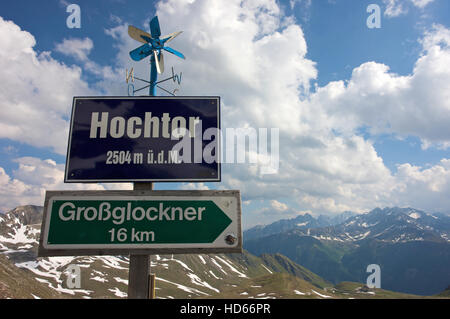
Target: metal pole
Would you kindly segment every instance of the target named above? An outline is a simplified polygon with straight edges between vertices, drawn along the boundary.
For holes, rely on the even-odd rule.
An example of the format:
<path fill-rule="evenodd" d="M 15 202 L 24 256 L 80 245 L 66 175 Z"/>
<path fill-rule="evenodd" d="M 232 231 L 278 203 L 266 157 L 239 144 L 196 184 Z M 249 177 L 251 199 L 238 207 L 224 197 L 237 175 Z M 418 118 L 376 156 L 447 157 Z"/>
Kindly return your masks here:
<path fill-rule="evenodd" d="M 129 262 L 129 272 L 128 295 L 128 299 L 154 299 L 154 286 L 155 278 L 150 276 L 150 268 L 151 264 L 150 259 L 151 255 L 130 255 Z M 156 62 L 153 54 L 150 59 L 150 79 L 149 96 L 156 96 L 157 71 L 156 66 L 157 60 Z M 133 190 L 153 190 L 153 183 L 134 183 Z"/>
<path fill-rule="evenodd" d="M 129 262 L 129 271 L 128 294 L 128 299 L 149 299 L 150 295 L 149 279 L 150 273 L 150 255 L 130 255 Z M 153 183 L 134 183 L 134 190 L 153 190 Z"/>
<path fill-rule="evenodd" d="M 149 277 L 149 299 L 156 299 L 155 286 L 156 279 L 156 275 L 154 274 L 150 274 Z"/>
<path fill-rule="evenodd" d="M 150 66 L 151 64 L 150 71 L 150 80 L 149 95 L 152 96 L 156 96 L 156 92 L 157 80 L 158 75 L 156 66 L 157 60 L 156 62 L 155 58 L 153 54 L 150 59 Z"/>

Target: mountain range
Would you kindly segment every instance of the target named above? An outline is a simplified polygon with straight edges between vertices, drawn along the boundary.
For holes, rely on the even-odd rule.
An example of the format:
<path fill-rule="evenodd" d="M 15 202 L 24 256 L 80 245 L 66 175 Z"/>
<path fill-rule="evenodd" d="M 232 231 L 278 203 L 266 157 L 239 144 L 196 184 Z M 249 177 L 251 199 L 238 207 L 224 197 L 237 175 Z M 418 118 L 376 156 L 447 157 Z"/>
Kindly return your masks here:
<path fill-rule="evenodd" d="M 268 225 L 258 225 L 249 229 L 245 231 L 245 236 L 247 240 L 253 239 L 283 232 L 288 231 L 294 229 L 307 229 L 338 225 L 356 214 L 352 212 L 348 211 L 334 216 L 320 215 L 316 218 L 309 214 L 308 213 L 300 215 L 292 219 L 283 219 L 275 222 Z"/>
<path fill-rule="evenodd" d="M 244 250 L 243 254 L 153 255 L 151 259 L 151 271 L 156 273 L 156 298 L 316 298 L 320 299 L 339 298 L 422 298 L 417 295 L 395 292 L 382 289 L 369 289 L 364 285 L 365 279 L 358 282 L 343 281 L 336 284 L 303 265 L 303 258 L 296 262 L 284 253 L 269 249 L 256 255 Z M 129 256 L 82 256 L 37 258 L 37 249 L 43 208 L 38 206 L 21 206 L 0 216 L 0 298 L 126 298 L 127 294 Z M 315 228 L 312 235 L 304 235 L 313 230 L 302 226 L 306 221 L 290 220 L 295 227 L 285 226 L 281 227 L 282 231 L 265 236 L 263 226 L 249 243 L 255 244 L 259 241 L 271 240 L 272 236 L 292 236 L 296 238 L 307 238 L 322 244 L 309 247 L 311 263 L 320 265 L 322 261 L 330 261 L 320 255 L 332 256 L 339 266 L 339 256 L 346 256 L 345 266 L 342 266 L 342 272 L 349 275 L 348 279 L 354 278 L 346 266 L 359 261 L 342 253 L 342 241 L 333 249 L 333 245 L 325 244 L 326 240 L 313 238 L 327 235 L 326 229 L 333 226 Z M 78 265 L 81 272 L 81 283 L 79 288 L 70 289 L 67 283 L 69 265 Z M 332 221 L 322 218 L 317 223 L 322 225 L 336 223 L 343 225 L 337 219 Z M 448 298 L 447 293 L 442 289 L 432 297 Z M 357 251 L 358 246 L 355 241 L 349 241 Z M 296 248 L 296 241 L 285 244 Z M 325 233 L 315 233 L 316 229 L 322 229 Z M 358 216 L 348 214 L 350 220 Z M 277 226 L 273 225 L 267 229 L 274 230 Z M 280 225 L 290 223 L 283 220 Z M 442 245 L 442 240 L 434 242 Z M 338 234 L 332 233 L 338 239 Z"/>
<path fill-rule="evenodd" d="M 351 281 L 364 282 L 368 275 L 365 270 L 369 264 L 378 264 L 381 268 L 381 287 L 391 290 L 422 295 L 435 294 L 450 285 L 450 217 L 442 214 L 432 214 L 412 208 L 377 208 L 367 213 L 350 216 L 342 223 L 318 227 L 319 221 L 313 217 L 303 215 L 289 220 L 279 221 L 274 224 L 247 230 L 244 234 L 244 247 L 250 252 L 257 255 L 264 253 L 280 253 L 329 281 L 336 284 L 343 281 Z M 279 232 L 275 232 L 276 225 L 283 225 Z"/>

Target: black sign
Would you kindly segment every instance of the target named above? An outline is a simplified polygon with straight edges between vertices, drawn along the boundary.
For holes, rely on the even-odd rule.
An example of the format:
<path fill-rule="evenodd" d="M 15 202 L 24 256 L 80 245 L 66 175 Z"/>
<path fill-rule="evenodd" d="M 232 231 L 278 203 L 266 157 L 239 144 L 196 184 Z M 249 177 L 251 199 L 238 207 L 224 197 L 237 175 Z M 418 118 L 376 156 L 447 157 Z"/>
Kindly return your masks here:
<path fill-rule="evenodd" d="M 220 97 L 74 97 L 65 174 L 65 182 L 184 182 L 221 181 L 220 163 Z"/>

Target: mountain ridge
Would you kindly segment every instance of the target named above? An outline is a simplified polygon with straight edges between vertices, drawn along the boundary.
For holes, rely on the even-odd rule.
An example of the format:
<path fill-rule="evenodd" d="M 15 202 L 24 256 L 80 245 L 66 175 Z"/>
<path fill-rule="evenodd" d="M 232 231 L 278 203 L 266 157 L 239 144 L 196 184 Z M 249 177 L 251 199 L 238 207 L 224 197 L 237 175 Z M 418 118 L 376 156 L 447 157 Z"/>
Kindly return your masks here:
<path fill-rule="evenodd" d="M 361 214 L 350 217 L 342 223 L 334 226 L 313 228 L 295 227 L 283 232 L 264 234 L 260 232 L 261 237 L 244 241 L 244 248 L 256 255 L 267 253 L 280 253 L 334 284 L 344 281 L 363 282 L 367 276 L 366 269 L 367 265 L 375 263 L 381 265 L 383 284 L 386 289 L 422 295 L 436 294 L 443 290 L 450 282 L 450 217 L 443 215 L 435 215 L 411 208 L 383 208 L 377 208 L 365 214 Z"/>
<path fill-rule="evenodd" d="M 277 251 L 273 254 L 262 253 L 259 257 L 245 251 L 241 254 L 197 255 L 153 255 L 151 259 L 151 270 L 157 274 L 156 285 L 157 298 L 258 298 L 316 298 L 320 299 L 339 298 L 421 298 L 420 296 L 374 289 L 369 289 L 360 283 L 351 283 L 358 288 L 351 292 L 343 291 L 337 288 L 332 281 L 323 278 L 316 272 L 298 263 Z M 40 228 L 39 220 L 42 216 L 42 208 L 38 206 L 21 206 L 0 216 L 0 273 L 0 289 L 8 291 L 8 279 L 26 277 L 31 281 L 20 284 L 21 291 L 10 290 L 5 297 L 16 298 L 126 298 L 127 294 L 129 260 L 127 256 L 82 256 L 37 258 L 37 250 Z M 309 236 L 316 244 L 312 257 L 319 252 L 333 254 L 337 263 L 345 254 L 345 247 L 337 249 Z M 74 289 L 67 287 L 68 265 L 77 265 L 81 271 L 81 287 Z M 37 284 L 37 293 L 29 294 L 25 288 L 32 284 Z M 1 270 L 4 263 L 13 274 L 4 275 Z"/>
<path fill-rule="evenodd" d="M 339 223 L 324 225 L 325 223 L 318 221 L 322 215 L 315 219 L 311 214 L 300 215 L 292 219 L 283 219 L 268 225 L 262 226 L 257 226 L 244 231 L 244 237 L 247 239 L 254 239 L 278 233 L 292 231 L 296 230 L 308 236 L 317 236 L 321 239 L 348 240 L 360 240 L 366 238 L 366 234 L 369 228 L 377 225 L 380 217 L 385 217 L 384 223 L 378 226 L 384 230 L 390 226 L 386 226 L 386 224 L 394 224 L 396 218 L 403 217 L 409 223 L 417 228 L 417 221 L 426 222 L 419 235 L 427 236 L 427 239 L 433 236 L 433 240 L 441 240 L 450 241 L 450 217 L 444 214 L 432 214 L 412 208 L 387 207 L 385 208 L 376 208 L 371 211 L 361 214 L 356 214 L 346 215 L 349 217 Z M 342 228 L 355 224 L 352 230 L 356 232 L 358 237 L 343 236 L 347 231 Z M 436 230 L 435 227 L 442 230 L 439 235 L 440 239 L 434 237 L 430 231 Z M 341 237 L 331 237 L 340 231 Z M 393 218 L 386 218 L 386 217 L 393 216 Z M 445 223 L 441 226 L 439 223 Z M 421 238 L 420 236 L 415 238 Z"/>

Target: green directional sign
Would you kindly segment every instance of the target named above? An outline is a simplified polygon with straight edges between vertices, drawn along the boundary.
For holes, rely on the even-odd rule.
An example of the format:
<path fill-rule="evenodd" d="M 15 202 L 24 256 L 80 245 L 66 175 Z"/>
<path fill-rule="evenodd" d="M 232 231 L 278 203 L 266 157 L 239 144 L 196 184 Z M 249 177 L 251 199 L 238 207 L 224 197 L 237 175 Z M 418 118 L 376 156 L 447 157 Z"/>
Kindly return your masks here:
<path fill-rule="evenodd" d="M 208 253 L 217 252 L 232 252 L 241 251 L 242 243 L 240 215 L 240 195 L 238 191 L 98 191 L 84 192 L 47 192 L 44 211 L 45 215 L 41 233 L 40 255 L 47 256 L 109 254 L 154 253 L 177 253 L 200 252 Z"/>

